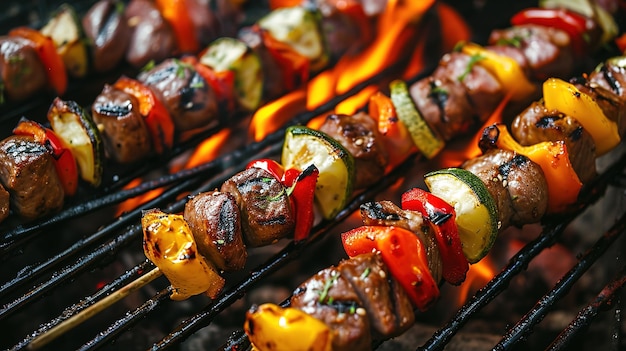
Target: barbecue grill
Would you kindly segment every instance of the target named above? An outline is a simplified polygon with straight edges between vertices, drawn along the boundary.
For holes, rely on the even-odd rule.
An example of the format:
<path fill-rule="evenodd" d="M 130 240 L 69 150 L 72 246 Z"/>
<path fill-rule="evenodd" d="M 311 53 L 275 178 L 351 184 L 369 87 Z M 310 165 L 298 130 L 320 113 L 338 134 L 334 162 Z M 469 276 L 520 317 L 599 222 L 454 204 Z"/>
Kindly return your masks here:
<path fill-rule="evenodd" d="M 503 254 L 495 265 L 496 274 L 456 309 L 450 310 L 444 296 L 434 310 L 418 315 L 416 326 L 397 339 L 377 341 L 375 346 L 382 350 L 499 349 L 543 348 L 550 349 L 623 349 L 622 287 L 626 281 L 626 270 L 622 253 L 626 247 L 622 234 L 626 228 L 626 209 L 623 203 L 625 156 L 616 150 L 600 161 L 606 163 L 596 180 L 586 186 L 578 209 L 570 214 L 548 218 L 539 227 L 515 229 L 505 232 L 492 251 L 507 250 L 506 245 L 516 236 L 532 237 L 510 259 Z M 94 194 L 83 194 L 56 215 L 33 223 L 4 225 L 0 248 L 4 265 L 0 287 L 2 348 L 25 349 L 34 338 L 154 269 L 141 250 L 141 229 L 139 218 L 143 209 L 159 207 L 168 212 L 182 212 L 187 194 L 212 190 L 250 161 L 262 157 L 277 157 L 285 131 L 281 129 L 259 142 L 242 145 L 236 142 L 218 158 L 191 169 L 171 173 L 159 162 L 148 162 L 132 172 L 114 171 L 108 176 L 116 181 Z M 214 302 L 200 295 L 182 302 L 168 299 L 171 292 L 167 279 L 159 278 L 76 327 L 48 345 L 47 349 L 213 349 L 242 350 L 250 347 L 242 331 L 243 312 L 253 303 L 286 301 L 292 289 L 309 276 L 343 258 L 336 234 L 356 223 L 353 214 L 363 202 L 375 199 L 396 199 L 399 191 L 421 184 L 421 174 L 438 166 L 414 154 L 375 186 L 359 193 L 334 220 L 323 221 L 314 227 L 311 240 L 299 245 L 285 241 L 271 247 L 252 249 L 245 270 L 227 275 L 226 290 Z M 551 287 L 524 286 L 530 265 L 557 244 L 567 245 L 577 255 L 575 264 Z M 16 4 L 10 13 L 15 15 L 1 18 L 6 28 L 25 23 L 35 24 L 58 3 L 34 0 L 36 13 L 25 11 L 33 4 Z M 297 115 L 293 123 L 302 123 L 331 109 L 341 101 L 373 82 L 384 82 L 398 67 L 391 67 L 316 110 Z M 122 214 L 115 213 L 119 203 L 164 186 L 164 193 Z M 217 128 L 204 132 L 178 146 L 172 153 L 173 157 L 182 157 L 202 140 L 215 134 Z M 490 329 L 475 322 L 490 318 L 503 304 L 515 306 L 512 316 L 503 315 Z M 35 101 L 24 109 L 9 111 L 0 118 L 12 125 L 17 115 L 42 110 L 41 102 Z M 493 5 L 484 14 L 498 13 L 503 20 L 516 10 Z M 484 29 L 484 16 L 469 18 L 479 38 Z M 240 133 L 245 133 L 246 116 L 226 126 Z M 138 176 L 143 176 L 144 182 L 133 188 L 122 187 Z M 502 301 L 520 295 L 531 295 L 529 299 Z M 477 9 L 460 8 L 466 14 Z M 448 286 L 451 297 L 457 291 Z M 491 26 L 507 26 L 492 21 Z M 543 326 L 551 321 L 558 326 Z M 461 1 L 457 6 L 469 6 Z"/>

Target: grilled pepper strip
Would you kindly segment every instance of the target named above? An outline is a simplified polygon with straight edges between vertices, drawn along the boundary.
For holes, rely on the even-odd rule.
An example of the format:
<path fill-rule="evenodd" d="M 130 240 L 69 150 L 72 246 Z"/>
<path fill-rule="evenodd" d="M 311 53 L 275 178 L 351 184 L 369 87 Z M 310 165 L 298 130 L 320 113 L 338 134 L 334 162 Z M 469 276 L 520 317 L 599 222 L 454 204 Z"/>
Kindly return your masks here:
<path fill-rule="evenodd" d="M 402 228 L 390 226 L 362 226 L 341 234 L 344 251 L 351 257 L 377 250 L 381 252 L 382 258 L 392 274 L 398 281 L 416 307 L 424 311 L 439 297 L 439 288 L 429 270 L 426 252 L 423 244 L 413 232 Z"/>
<path fill-rule="evenodd" d="M 579 193 L 582 185 L 577 175 L 570 162 L 568 152 L 564 141 L 544 142 L 529 146 L 522 146 L 514 140 L 507 128 L 503 125 L 493 125 L 485 129 L 481 138 L 480 145 L 483 150 L 491 147 L 496 147 L 513 151 L 525 156 L 540 166 L 546 178 L 548 189 L 548 213 L 558 213 L 566 211 L 570 205 L 576 202 Z"/>
<path fill-rule="evenodd" d="M 76 161 L 70 149 L 64 145 L 62 141 L 53 130 L 44 127 L 40 124 L 36 122 L 23 119 L 13 131 L 14 134 L 21 135 L 28 135 L 33 136 L 36 141 L 44 145 L 51 153 L 53 157 L 56 171 L 64 190 L 65 196 L 72 196 L 76 193 L 78 182 L 78 171 Z"/>
<path fill-rule="evenodd" d="M 294 204 L 296 216 L 296 223 L 294 233 L 294 241 L 298 242 L 304 240 L 308 237 L 314 221 L 314 197 L 316 185 L 319 174 L 319 170 L 314 164 L 310 164 L 306 169 L 301 172 L 294 169 L 289 169 L 284 172 L 283 183 L 291 189 L 291 197 Z"/>
<path fill-rule="evenodd" d="M 119 89 L 137 98 L 139 102 L 139 110 L 145 121 L 151 134 L 152 142 L 156 152 L 159 154 L 163 153 L 166 149 L 171 149 L 174 142 L 174 124 L 166 108 L 163 104 L 155 95 L 152 90 L 138 81 L 124 76 L 122 76 L 115 82 L 114 86 Z"/>
<path fill-rule="evenodd" d="M 441 255 L 443 266 L 443 278 L 451 284 L 458 285 L 464 281 L 469 267 L 468 262 L 463 252 L 456 222 L 456 214 L 454 208 L 449 204 L 440 198 L 429 192 L 419 188 L 414 188 L 402 194 L 402 208 L 406 210 L 418 211 L 427 219 L 431 229 L 433 230 L 438 249 Z"/>
<path fill-rule="evenodd" d="M 178 48 L 181 53 L 194 53 L 198 52 L 200 48 L 193 22 L 189 13 L 189 8 L 186 3 L 186 0 L 156 0 L 156 5 L 163 17 L 172 27 L 177 43 Z"/>
<path fill-rule="evenodd" d="M 68 83 L 67 72 L 62 58 L 57 52 L 55 43 L 51 38 L 44 35 L 40 32 L 34 29 L 27 27 L 19 27 L 10 31 L 9 35 L 25 38 L 31 41 L 42 63 L 46 69 L 48 84 L 58 95 L 64 94 L 67 88 Z"/>
<path fill-rule="evenodd" d="M 145 255 L 159 268 L 168 279 L 173 289 L 172 300 L 183 300 L 195 295 L 204 293 L 214 299 L 223 288 L 225 281 L 217 272 L 214 266 L 203 256 L 199 253 L 191 231 L 187 223 L 181 215 L 167 214 L 156 209 L 145 211 L 141 221 L 143 229 L 143 246 Z"/>
<path fill-rule="evenodd" d="M 592 137 L 596 146 L 596 154 L 599 156 L 604 154 L 616 147 L 619 143 L 621 139 L 618 130 L 617 124 L 607 118 L 603 111 L 592 97 L 581 91 L 572 84 L 557 78 L 550 78 L 544 82 L 543 87 L 544 104 L 548 110 L 556 110 L 576 119 Z"/>
<path fill-rule="evenodd" d="M 253 306 L 246 314 L 246 319 L 244 325 L 244 330 L 256 350 L 263 351 L 332 351 L 332 334 L 328 326 L 323 322 L 296 308 L 285 308 L 272 304 L 263 304 L 259 306 Z"/>

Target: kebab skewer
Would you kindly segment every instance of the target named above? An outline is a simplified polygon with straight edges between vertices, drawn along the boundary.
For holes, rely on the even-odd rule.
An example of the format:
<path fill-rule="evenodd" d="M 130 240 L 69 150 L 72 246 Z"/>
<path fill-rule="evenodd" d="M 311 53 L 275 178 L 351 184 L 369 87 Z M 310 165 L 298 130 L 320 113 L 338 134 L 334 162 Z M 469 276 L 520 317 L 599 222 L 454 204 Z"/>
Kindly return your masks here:
<path fill-rule="evenodd" d="M 148 236 L 154 235 L 160 231 L 159 227 L 164 228 L 163 231 L 168 231 L 167 227 L 171 229 L 167 223 L 177 221 L 175 222 L 184 223 L 184 221 L 181 222 L 182 218 L 180 216 L 164 214 L 157 211 L 150 211 L 146 216 L 149 220 L 144 225 L 144 229 L 150 228 L 146 230 Z M 289 168 L 280 178 L 275 175 L 279 173 L 277 173 L 273 166 L 266 164 L 262 165 L 256 164 L 251 168 L 257 168 L 261 167 L 265 171 L 271 171 L 274 181 L 280 179 L 284 182 L 286 178 L 283 176 L 293 169 Z M 176 292 L 180 292 L 181 294 L 175 293 L 176 298 L 182 298 L 186 297 L 185 294 L 189 293 L 189 289 L 190 287 L 188 279 L 183 278 L 181 287 L 175 287 L 174 290 Z M 290 132 L 292 136 L 299 134 L 304 134 L 307 138 L 313 135 L 318 137 L 321 135 L 326 135 L 323 133 L 315 132 L 311 130 L 303 131 L 305 129 L 292 128 Z M 198 291 L 192 292 L 192 294 L 207 291 L 213 296 L 216 292 L 215 286 L 219 290 L 219 285 L 222 284 L 219 279 L 208 279 L 209 284 L 214 288 L 207 289 L 201 288 L 199 289 L 204 291 Z M 327 206 L 330 206 L 324 214 L 326 216 L 331 216 L 328 214 L 333 214 L 336 209 L 337 203 L 330 201 L 331 204 L 326 203 Z M 163 259 L 162 252 L 158 252 L 155 254 L 148 249 L 146 253 L 149 257 L 153 256 L 153 260 L 158 260 Z M 181 224 L 176 224 L 176 230 L 186 234 L 188 237 L 191 230 L 185 229 L 180 229 L 185 227 Z M 306 189 L 310 189 L 306 192 L 308 195 L 309 203 L 312 202 L 312 188 L 309 184 Z M 181 258 L 196 258 L 195 250 L 190 250 L 194 254 L 188 255 L 181 255 L 177 257 Z M 257 176 L 256 181 L 258 184 L 258 179 L 261 179 L 266 182 L 269 182 L 272 178 L 266 175 L 259 178 Z M 193 244 L 189 246 L 186 244 L 182 246 L 168 246 L 168 247 L 186 248 L 185 250 L 195 247 Z M 213 244 L 223 245 L 225 243 L 223 239 L 217 239 L 213 240 Z M 301 141 L 293 141 L 289 144 L 292 146 L 304 145 Z M 351 162 L 342 161 L 338 164 L 343 164 L 346 168 L 350 168 L 350 166 L 346 166 Z M 327 137 L 323 137 L 324 141 L 323 145 L 333 139 Z M 172 272 L 173 276 L 177 274 L 181 274 L 179 278 L 185 275 L 185 273 L 178 272 Z M 277 237 L 273 237 L 267 242 L 271 242 L 277 240 Z M 178 281 L 177 277 L 169 280 L 173 282 Z M 309 173 L 307 171 L 299 173 L 300 175 Z M 337 119 L 337 115 L 334 117 L 328 119 L 330 120 Z M 286 154 L 293 153 L 298 153 L 291 150 Z M 302 140 L 307 139 L 300 137 L 295 139 Z M 226 206 L 226 208 L 233 208 L 232 203 L 230 206 Z M 176 239 L 169 238 L 171 244 L 172 240 L 176 241 Z M 350 187 L 348 183 L 344 183 L 346 187 Z M 275 201 L 276 200 L 273 196 L 269 198 Z M 217 193 L 214 193 L 210 195 L 221 195 Z M 153 243 L 153 247 L 157 247 L 161 245 L 154 245 Z M 331 196 L 331 198 L 336 199 L 336 196 Z M 235 186 L 238 189 L 234 192 L 238 192 L 240 189 Z M 357 142 L 357 145 L 362 144 L 362 139 L 361 143 Z M 242 210 L 242 213 L 247 212 L 246 210 Z M 341 199 L 339 202 L 339 206 L 341 206 Z M 196 288 L 194 283 L 192 289 Z M 296 207 L 297 211 L 302 210 Z M 331 146 L 335 149 L 335 144 Z M 351 173 L 348 169 L 347 173 L 350 174 Z M 246 241 L 250 242 L 249 237 Z M 243 183 L 249 182 L 249 179 Z M 285 195 L 279 193 L 280 196 Z M 262 239 L 267 241 L 267 238 Z M 188 253 L 189 251 L 182 251 Z M 212 276 L 215 272 L 213 270 Z M 203 265 L 199 262 L 200 266 Z M 287 146 L 286 149 L 290 149 Z M 286 156 L 285 159 L 289 159 Z M 329 183 L 323 183 L 327 185 Z M 205 222 L 205 224 L 211 222 Z M 298 185 L 297 181 L 295 184 Z M 311 214 L 309 210 L 309 215 Z M 281 218 L 281 223 L 283 220 Z M 321 210 L 324 212 L 324 209 Z M 236 177 L 240 175 L 234 176 Z M 326 172 L 323 173 L 327 174 Z M 221 201 L 220 204 L 221 207 Z"/>

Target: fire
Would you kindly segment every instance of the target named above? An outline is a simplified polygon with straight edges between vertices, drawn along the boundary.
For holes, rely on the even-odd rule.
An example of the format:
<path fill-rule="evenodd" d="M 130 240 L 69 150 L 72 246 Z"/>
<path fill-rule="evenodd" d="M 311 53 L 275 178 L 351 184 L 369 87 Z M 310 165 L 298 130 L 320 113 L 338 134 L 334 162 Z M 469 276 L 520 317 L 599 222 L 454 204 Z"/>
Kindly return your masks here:
<path fill-rule="evenodd" d="M 495 265 L 489 255 L 488 255 L 477 263 L 470 266 L 469 270 L 467 273 L 465 282 L 459 286 L 457 305 L 460 306 L 465 303 L 469 296 L 471 296 L 479 289 L 485 286 L 485 284 L 491 280 L 496 274 Z"/>
<path fill-rule="evenodd" d="M 127 212 L 131 211 L 138 207 L 142 204 L 147 202 L 159 196 L 163 191 L 162 187 L 158 189 L 155 189 L 133 198 L 131 198 L 121 203 L 116 210 L 116 218 L 123 214 Z M 127 184 L 123 189 L 131 189 L 139 185 L 143 182 L 141 178 L 136 178 Z"/>

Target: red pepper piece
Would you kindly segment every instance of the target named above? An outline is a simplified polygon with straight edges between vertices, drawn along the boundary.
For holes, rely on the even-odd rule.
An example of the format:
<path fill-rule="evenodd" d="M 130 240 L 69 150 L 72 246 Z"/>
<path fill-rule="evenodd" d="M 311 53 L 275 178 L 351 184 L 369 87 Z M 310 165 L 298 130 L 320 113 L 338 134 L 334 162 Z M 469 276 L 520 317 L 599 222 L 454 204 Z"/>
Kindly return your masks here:
<path fill-rule="evenodd" d="M 391 273 L 405 290 L 414 305 L 424 312 L 439 296 L 439 289 L 429 270 L 425 248 L 420 239 L 412 232 L 402 228 L 390 226 L 362 226 L 341 234 L 344 251 L 351 257 L 377 250 L 381 252 L 381 256 Z"/>
<path fill-rule="evenodd" d="M 283 74 L 283 79 L 285 79 L 285 86 L 288 91 L 294 90 L 302 84 L 308 81 L 310 64 L 309 59 L 295 51 L 294 49 L 287 44 L 277 40 L 268 32 L 257 27 L 261 32 L 263 42 L 274 59 L 278 62 Z"/>
<path fill-rule="evenodd" d="M 315 165 L 311 164 L 306 169 L 301 172 L 294 169 L 289 169 L 284 172 L 283 183 L 287 186 L 291 186 L 291 197 L 294 204 L 296 216 L 296 223 L 294 233 L 294 241 L 298 242 L 304 240 L 308 237 L 314 221 L 314 195 L 316 187 L 316 183 L 319 175 L 319 170 Z M 298 175 L 294 177 L 295 173 Z"/>
<path fill-rule="evenodd" d="M 283 181 L 284 169 L 282 165 L 276 161 L 271 159 L 259 159 L 251 161 L 247 164 L 246 169 L 251 168 L 260 168 L 265 170 L 272 174 L 275 178 L 284 183 Z"/>
<path fill-rule="evenodd" d="M 26 27 L 18 27 L 9 32 L 9 36 L 18 36 L 30 40 L 46 70 L 48 83 L 51 88 L 59 95 L 64 94 L 67 88 L 68 82 L 67 72 L 62 58 L 57 52 L 54 42 L 51 38 L 32 28 Z"/>
<path fill-rule="evenodd" d="M 72 196 L 76 193 L 78 184 L 78 170 L 76 161 L 70 149 L 66 147 L 53 130 L 44 127 L 40 124 L 36 122 L 28 120 L 21 120 L 12 133 L 18 135 L 29 135 L 33 137 L 35 141 L 45 146 L 49 151 L 53 157 L 54 161 L 55 169 L 63 187 L 66 196 Z"/>
<path fill-rule="evenodd" d="M 155 150 L 159 155 L 167 149 L 172 148 L 174 141 L 175 126 L 167 109 L 159 99 L 155 95 L 152 90 L 137 80 L 122 76 L 115 82 L 114 87 L 123 91 L 137 98 L 139 102 L 139 110 L 145 121 L 151 134 L 152 139 Z"/>
<path fill-rule="evenodd" d="M 551 27 L 565 31 L 569 36 L 572 42 L 572 46 L 575 53 L 581 56 L 586 52 L 591 43 L 588 38 L 594 26 L 593 21 L 578 13 L 562 8 L 549 9 L 545 8 L 529 8 L 518 13 L 512 17 L 511 22 L 514 26 L 529 24 L 534 24 L 542 26 Z"/>
<path fill-rule="evenodd" d="M 435 195 L 429 192 L 419 188 L 414 188 L 402 194 L 402 209 L 420 212 L 428 222 L 434 234 L 438 248 L 440 252 L 443 265 L 443 270 L 442 274 L 444 279 L 451 284 L 458 285 L 464 281 L 469 267 L 468 261 L 463 253 L 456 223 L 456 215 L 454 207 Z"/>
<path fill-rule="evenodd" d="M 194 24 L 188 11 L 190 7 L 186 5 L 187 0 L 156 0 L 156 5 L 164 19 L 172 26 L 177 42 L 178 49 L 182 53 L 195 53 L 199 51 L 200 46 L 195 29 Z"/>
<path fill-rule="evenodd" d="M 227 70 L 219 72 L 214 71 L 213 69 L 199 62 L 195 56 L 187 56 L 181 59 L 184 62 L 193 66 L 196 71 L 198 72 L 214 91 L 221 106 L 223 106 L 226 111 L 234 111 L 236 101 L 234 84 L 235 78 L 235 74 L 232 70 Z"/>

